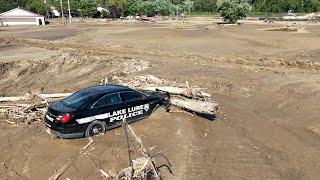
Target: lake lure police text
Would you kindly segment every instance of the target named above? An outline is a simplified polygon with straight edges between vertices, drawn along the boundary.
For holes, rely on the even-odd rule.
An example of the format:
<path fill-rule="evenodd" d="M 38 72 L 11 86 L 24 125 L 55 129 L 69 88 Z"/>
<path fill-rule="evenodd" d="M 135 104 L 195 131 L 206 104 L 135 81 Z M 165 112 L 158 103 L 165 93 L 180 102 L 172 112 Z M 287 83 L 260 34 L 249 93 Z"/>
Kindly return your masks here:
<path fill-rule="evenodd" d="M 104 119 L 109 119 L 109 122 L 119 121 L 125 119 L 132 117 L 138 116 L 143 114 L 145 110 L 146 113 L 149 109 L 149 104 L 142 104 L 144 105 L 135 106 L 123 109 L 117 110 L 103 114 L 97 115 L 95 116 L 78 119 L 76 121 L 80 124 L 87 123 L 93 121 L 97 119 L 101 120 Z"/>

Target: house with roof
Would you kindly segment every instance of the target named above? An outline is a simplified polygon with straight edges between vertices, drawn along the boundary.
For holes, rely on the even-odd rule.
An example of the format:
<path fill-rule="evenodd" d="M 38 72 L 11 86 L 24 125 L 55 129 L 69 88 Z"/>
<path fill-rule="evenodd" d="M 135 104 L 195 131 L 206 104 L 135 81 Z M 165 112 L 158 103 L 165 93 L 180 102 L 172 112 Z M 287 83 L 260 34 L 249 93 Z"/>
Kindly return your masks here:
<path fill-rule="evenodd" d="M 19 8 L 16 8 L 0 14 L 0 25 L 45 25 L 45 17 L 41 15 L 22 9 L 18 7 Z"/>

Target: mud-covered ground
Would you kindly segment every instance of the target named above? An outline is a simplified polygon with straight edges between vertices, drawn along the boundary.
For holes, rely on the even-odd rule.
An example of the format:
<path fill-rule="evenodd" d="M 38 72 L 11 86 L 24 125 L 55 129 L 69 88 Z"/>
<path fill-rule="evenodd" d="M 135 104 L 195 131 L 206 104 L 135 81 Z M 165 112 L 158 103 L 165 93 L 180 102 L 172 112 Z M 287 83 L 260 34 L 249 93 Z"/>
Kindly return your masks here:
<path fill-rule="evenodd" d="M 87 86 L 99 84 L 102 80 L 115 74 L 119 76 L 130 76 L 151 74 L 161 78 L 173 81 L 186 82 L 201 87 L 213 95 L 213 99 L 220 104 L 221 110 L 214 121 L 179 112 L 167 113 L 160 110 L 147 119 L 134 123 L 133 127 L 151 152 L 161 151 L 171 160 L 174 168 L 174 174 L 170 175 L 164 172 L 166 179 L 320 179 L 320 79 L 319 75 L 320 65 L 320 25 L 308 23 L 292 24 L 298 32 L 265 31 L 265 29 L 282 27 L 288 24 L 253 22 L 246 21 L 241 26 L 216 26 L 211 18 L 195 18 L 186 23 L 179 21 L 164 21 L 153 24 L 125 22 L 83 22 L 65 27 L 55 24 L 43 27 L 0 27 L 0 96 L 23 95 L 28 92 L 36 93 L 71 92 Z M 60 178 L 81 179 L 102 179 L 99 169 L 116 171 L 127 166 L 127 151 L 121 128 L 109 131 L 103 136 L 94 138 L 94 144 L 90 147 L 91 157 L 80 151 L 88 143 L 88 139 L 65 140 L 53 138 L 45 132 L 44 126 L 40 121 L 29 124 L 10 124 L 5 121 L 7 117 L 2 117 L 0 123 L 0 179 L 45 179 L 51 176 L 60 168 L 72 162 Z M 140 69 L 141 65 L 147 65 L 148 69 Z"/>

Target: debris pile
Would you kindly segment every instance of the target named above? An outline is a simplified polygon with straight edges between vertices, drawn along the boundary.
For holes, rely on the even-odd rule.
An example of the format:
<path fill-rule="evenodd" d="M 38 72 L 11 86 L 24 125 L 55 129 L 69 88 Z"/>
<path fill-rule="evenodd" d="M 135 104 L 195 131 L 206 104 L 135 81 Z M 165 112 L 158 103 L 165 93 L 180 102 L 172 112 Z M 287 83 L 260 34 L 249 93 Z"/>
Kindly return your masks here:
<path fill-rule="evenodd" d="M 129 180 L 134 179 L 138 180 L 149 179 L 163 179 L 160 173 L 160 169 L 164 167 L 168 169 L 170 173 L 173 173 L 171 163 L 167 157 L 159 152 L 155 153 L 154 155 L 150 155 L 145 148 L 142 141 L 140 137 L 138 137 L 131 126 L 124 120 L 122 126 L 124 132 L 124 136 L 127 143 L 128 150 L 129 156 L 129 165 L 130 166 L 118 171 L 110 170 L 107 172 L 100 167 L 96 165 L 94 156 L 92 152 L 95 150 L 95 147 L 90 147 L 95 145 L 94 139 L 91 137 L 88 138 L 89 141 L 87 145 L 80 149 L 78 154 L 74 159 L 70 159 L 67 163 L 55 171 L 56 172 L 47 179 L 52 180 L 56 180 L 60 178 L 68 169 L 68 167 L 81 157 L 86 157 L 103 177 L 109 180 Z M 131 159 L 131 155 L 135 152 L 139 152 L 140 155 L 135 159 Z M 165 160 L 164 164 L 159 165 L 156 161 L 159 157 Z"/>
<path fill-rule="evenodd" d="M 142 60 L 138 60 L 132 59 L 131 61 L 125 62 L 125 69 L 122 70 L 123 73 L 128 74 L 136 72 L 139 72 L 149 68 L 149 61 Z"/>
<path fill-rule="evenodd" d="M 10 124 L 22 123 L 26 123 L 28 124 L 37 121 L 42 121 L 42 119 L 46 111 L 47 106 L 49 100 L 49 102 L 54 100 L 55 99 L 68 96 L 70 93 L 45 94 L 33 94 L 27 93 L 27 94 L 23 96 L 9 97 L 0 97 L 0 117 L 2 117 L 7 120 L 5 121 Z"/>
<path fill-rule="evenodd" d="M 164 91 L 170 93 L 171 97 L 171 104 L 190 112 L 215 116 L 219 109 L 218 104 L 213 101 L 210 94 L 203 91 L 200 87 L 190 86 L 188 82 L 184 83 L 179 83 L 157 78 L 153 75 L 139 76 L 119 76 L 113 75 L 112 80 L 121 85 L 128 86 L 134 89 L 152 91 Z M 29 93 L 23 96 L 9 97 L 0 97 L 0 116 L 2 116 L 6 119 L 12 119 L 16 122 L 7 121 L 8 123 L 13 124 L 17 122 L 22 122 L 29 123 L 41 120 L 45 113 L 48 102 L 71 95 L 71 93 L 40 94 L 29 94 Z M 142 66 L 140 61 L 139 64 L 139 68 L 147 68 L 148 64 L 147 63 Z M 108 83 L 108 78 L 106 78 L 104 83 Z M 133 62 L 133 66 L 137 63 Z"/>
<path fill-rule="evenodd" d="M 168 158 L 164 155 L 159 152 L 153 155 L 150 155 L 145 148 L 142 141 L 140 137 L 138 137 L 130 125 L 129 126 L 125 120 L 123 120 L 122 129 L 123 127 L 125 137 L 127 144 L 129 156 L 129 167 L 125 168 L 118 173 L 109 174 L 102 170 L 100 170 L 101 174 L 105 177 L 109 179 L 119 179 L 123 180 L 136 179 L 162 179 L 160 172 L 160 168 L 165 167 L 172 173 L 172 166 Z M 142 156 L 137 158 L 134 160 L 131 159 L 131 152 L 141 152 Z M 157 166 L 156 157 L 160 157 L 164 159 L 167 163 Z M 134 141 L 138 145 L 134 147 Z M 131 135 L 132 139 L 128 136 Z M 132 144 L 128 143 L 132 141 Z"/>
<path fill-rule="evenodd" d="M 192 112 L 209 115 L 216 115 L 219 109 L 218 104 L 214 102 L 211 98 L 211 94 L 204 92 L 200 87 L 190 86 L 188 82 L 184 83 L 179 83 L 166 80 L 158 78 L 152 75 L 147 75 L 145 76 L 121 77 L 113 76 L 112 80 L 115 80 L 118 84 L 130 87 L 134 89 L 146 90 L 155 91 L 164 91 L 170 93 L 171 97 L 171 104 Z"/>
<path fill-rule="evenodd" d="M 0 108 L 0 118 L 1 116 L 6 119 L 5 121 L 10 124 L 15 124 L 18 122 L 31 123 L 35 121 L 41 121 L 45 113 L 46 109 L 46 105 L 39 105 L 19 104 L 6 104 L 2 105 L 1 103 Z"/>

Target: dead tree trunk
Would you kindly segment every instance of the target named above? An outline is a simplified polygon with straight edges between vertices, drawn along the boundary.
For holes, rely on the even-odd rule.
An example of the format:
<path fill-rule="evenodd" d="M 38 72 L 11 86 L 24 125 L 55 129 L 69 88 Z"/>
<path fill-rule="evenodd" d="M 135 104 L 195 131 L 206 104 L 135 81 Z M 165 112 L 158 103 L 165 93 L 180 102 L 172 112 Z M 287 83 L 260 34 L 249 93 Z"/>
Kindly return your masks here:
<path fill-rule="evenodd" d="M 213 102 L 207 101 L 199 101 L 186 98 L 178 97 L 175 97 L 171 98 L 171 104 L 172 104 L 181 108 L 198 113 L 204 114 L 213 115 L 217 114 L 218 110 L 218 104 Z"/>

